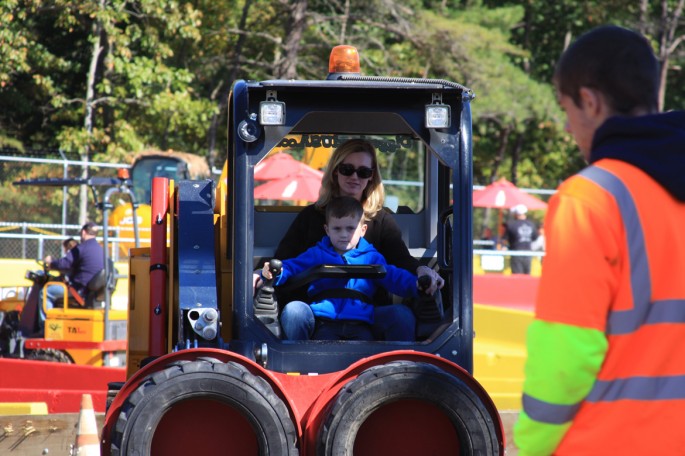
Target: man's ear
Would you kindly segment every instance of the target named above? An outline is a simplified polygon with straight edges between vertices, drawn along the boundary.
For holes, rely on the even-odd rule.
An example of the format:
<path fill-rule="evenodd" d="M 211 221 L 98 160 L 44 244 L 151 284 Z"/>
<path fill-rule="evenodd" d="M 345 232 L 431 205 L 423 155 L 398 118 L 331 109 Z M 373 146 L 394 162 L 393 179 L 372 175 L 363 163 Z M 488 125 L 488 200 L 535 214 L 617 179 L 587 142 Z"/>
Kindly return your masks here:
<path fill-rule="evenodd" d="M 607 118 L 613 115 L 612 107 L 608 104 L 604 95 L 602 92 L 596 89 L 587 87 L 580 87 L 579 92 L 581 103 L 581 107 L 585 112 L 586 116 L 597 120 L 597 126 L 604 122 Z"/>
<path fill-rule="evenodd" d="M 581 104 L 581 108 L 588 111 L 589 114 L 599 109 L 600 101 L 599 95 L 597 91 L 593 89 L 586 87 L 582 87 L 579 89 L 579 93 Z"/>

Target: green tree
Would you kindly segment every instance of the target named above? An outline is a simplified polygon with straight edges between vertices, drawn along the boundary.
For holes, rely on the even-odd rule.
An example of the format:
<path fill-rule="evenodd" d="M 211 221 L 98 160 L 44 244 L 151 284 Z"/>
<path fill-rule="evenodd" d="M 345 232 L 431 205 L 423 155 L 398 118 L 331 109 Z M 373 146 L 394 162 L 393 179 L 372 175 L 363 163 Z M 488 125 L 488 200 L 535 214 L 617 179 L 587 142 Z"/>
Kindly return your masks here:
<path fill-rule="evenodd" d="M 529 1 L 523 2 L 525 13 L 523 20 L 512 29 L 514 42 L 530 52 L 530 57 L 518 61 L 519 65 L 539 80 L 547 81 L 551 80 L 555 63 L 561 53 L 572 40 L 585 31 L 596 26 L 609 23 L 636 29 L 652 39 L 656 55 L 659 59 L 662 67 L 660 106 L 664 109 L 675 109 L 683 106 L 676 100 L 682 100 L 685 85 L 678 84 L 682 77 L 682 67 L 685 56 L 683 49 L 685 37 L 685 21 L 683 21 L 684 0 L 667 0 L 661 1 L 637 0 L 630 2 L 619 0 L 582 0 L 562 2 Z M 483 3 L 490 7 L 497 7 L 522 3 L 515 0 L 487 0 Z"/>
<path fill-rule="evenodd" d="M 520 7 L 485 8 L 473 6 L 463 10 L 453 10 L 442 18 L 431 12 L 424 13 L 424 28 L 429 34 L 422 39 L 427 50 L 433 57 L 426 66 L 433 75 L 461 81 L 476 91 L 477 96 L 473 104 L 474 126 L 474 182 L 486 185 L 503 176 L 522 187 L 555 187 L 559 180 L 575 169 L 576 163 L 567 161 L 568 146 L 563 128 L 563 116 L 557 105 L 551 85 L 534 79 L 515 63 L 530 54 L 511 42 L 511 31 L 522 19 L 524 12 Z M 544 162 L 552 162 L 543 169 L 556 171 L 551 174 L 543 174 L 538 165 Z"/>
<path fill-rule="evenodd" d="M 683 95 L 682 85 L 669 84 L 671 73 L 674 79 L 682 75 L 682 65 L 685 61 L 685 54 L 683 41 L 685 41 L 685 22 L 683 18 L 683 9 L 685 5 L 685 0 L 666 0 L 658 2 L 651 2 L 647 0 L 640 0 L 638 27 L 641 32 L 652 37 L 655 44 L 655 50 L 661 66 L 659 101 L 659 109 L 670 106 L 666 104 L 669 87 L 679 89 L 674 98 Z M 673 107 L 682 107 L 682 104 L 674 104 Z"/>
<path fill-rule="evenodd" d="M 20 139 L 25 143 L 79 152 L 83 161 L 107 159 L 120 162 L 130 152 L 149 146 L 195 151 L 204 150 L 205 128 L 214 110 L 211 103 L 197 94 L 192 84 L 195 75 L 186 69 L 172 66 L 175 51 L 199 38 L 200 13 L 188 3 L 181 4 L 172 0 L 148 0 L 135 2 L 120 0 L 81 1 L 59 0 L 47 2 L 25 0 L 2 3 L 0 13 L 8 25 L 2 39 L 14 45 L 15 51 L 5 51 L 18 64 L 0 66 L 0 81 L 10 81 L 0 88 L 0 98 L 9 100 L 10 108 L 0 115 L 0 131 L 11 133 L 11 124 L 19 122 L 22 126 Z M 85 192 L 82 192 L 80 219 L 85 219 Z"/>
<path fill-rule="evenodd" d="M 60 148 L 65 154 L 80 154 L 83 160 L 125 161 L 127 154 L 148 147 L 183 150 L 207 156 L 212 165 L 221 166 L 226 148 L 226 103 L 233 80 L 284 77 L 319 79 L 325 77 L 330 49 L 337 44 L 352 44 L 360 50 L 363 74 L 451 79 L 471 87 L 478 97 L 473 101 L 475 182 L 485 184 L 503 176 L 522 186 L 552 188 L 583 165 L 571 139 L 563 130 L 564 118 L 556 103 L 551 78 L 556 59 L 571 40 L 592 26 L 611 21 L 643 29 L 661 49 L 668 50 L 668 89 L 663 97 L 666 108 L 680 106 L 685 96 L 682 70 L 682 0 L 624 2 L 617 0 L 579 0 L 568 2 L 481 0 L 198 0 L 183 2 L 172 0 L 6 0 L 0 4 L 0 142 L 22 148 Z M 49 194 L 39 195 L 39 204 L 48 204 L 59 199 Z"/>

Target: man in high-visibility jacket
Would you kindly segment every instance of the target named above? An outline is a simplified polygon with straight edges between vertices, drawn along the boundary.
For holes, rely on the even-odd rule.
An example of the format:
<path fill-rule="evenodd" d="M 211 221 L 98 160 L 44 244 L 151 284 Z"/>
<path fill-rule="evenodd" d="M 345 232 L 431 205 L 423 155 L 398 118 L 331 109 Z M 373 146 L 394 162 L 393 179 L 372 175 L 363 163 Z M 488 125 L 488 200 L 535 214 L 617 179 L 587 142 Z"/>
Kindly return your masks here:
<path fill-rule="evenodd" d="M 547 252 L 537 298 L 535 318 L 527 332 L 528 356 L 522 402 L 523 408 L 513 434 L 520 455 L 685 455 L 685 206 L 685 111 L 658 113 L 659 66 L 647 39 L 625 28 L 603 26 L 584 34 L 565 51 L 557 64 L 554 80 L 560 104 L 567 114 L 567 130 L 571 133 L 590 166 L 563 183 L 550 201 L 545 227 Z"/>

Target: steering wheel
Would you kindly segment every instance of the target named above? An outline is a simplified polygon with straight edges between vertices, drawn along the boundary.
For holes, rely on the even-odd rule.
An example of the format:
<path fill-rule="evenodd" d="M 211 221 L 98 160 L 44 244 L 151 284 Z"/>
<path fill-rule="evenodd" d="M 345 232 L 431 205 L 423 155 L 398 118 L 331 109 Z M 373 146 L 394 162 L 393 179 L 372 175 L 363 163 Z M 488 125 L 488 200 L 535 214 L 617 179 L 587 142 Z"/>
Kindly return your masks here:
<path fill-rule="evenodd" d="M 48 266 L 48 265 L 44 260 L 40 259 L 35 259 L 36 263 L 40 266 L 43 271 L 45 276 L 48 280 L 49 281 L 61 281 L 62 275 L 58 273 L 59 274 L 55 274 L 50 271 L 52 271 Z"/>
<path fill-rule="evenodd" d="M 306 285 L 316 280 L 325 278 L 342 279 L 362 278 L 369 279 L 379 279 L 384 278 L 387 272 L 384 265 L 379 264 L 363 265 L 352 265 L 346 264 L 342 265 L 336 264 L 325 264 L 313 267 L 290 278 L 286 284 L 279 286 L 282 291 L 291 291 Z"/>
<path fill-rule="evenodd" d="M 278 286 L 279 291 L 287 293 L 305 286 L 318 279 L 344 279 L 348 280 L 353 278 L 376 279 L 384 278 L 387 273 L 385 266 L 380 264 L 360 265 L 338 264 L 322 264 L 308 269 L 290 278 L 285 284 Z M 351 298 L 369 302 L 371 298 L 363 293 L 349 288 L 337 288 L 327 290 L 316 296 L 311 296 L 309 300 L 316 300 L 323 297 L 330 298 Z"/>

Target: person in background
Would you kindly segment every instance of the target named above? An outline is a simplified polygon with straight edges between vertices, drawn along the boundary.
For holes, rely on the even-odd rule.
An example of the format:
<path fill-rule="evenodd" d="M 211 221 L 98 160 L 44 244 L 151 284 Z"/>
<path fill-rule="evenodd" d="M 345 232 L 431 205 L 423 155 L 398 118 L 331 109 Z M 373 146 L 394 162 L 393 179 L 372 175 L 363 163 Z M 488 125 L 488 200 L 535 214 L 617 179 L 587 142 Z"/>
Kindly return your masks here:
<path fill-rule="evenodd" d="M 483 249 L 495 249 L 499 242 L 497 237 L 493 233 L 491 227 L 485 227 L 482 232 L 480 240 L 485 242 L 477 247 Z"/>
<path fill-rule="evenodd" d="M 567 116 L 567 128 L 590 166 L 563 182 L 549 203 L 546 221 L 546 255 L 537 297 L 535 317 L 528 330 L 526 371 L 522 401 L 523 409 L 514 428 L 514 441 L 521 455 L 685 455 L 685 436 L 681 419 L 685 414 L 685 236 L 685 111 L 658 113 L 660 68 L 649 41 L 637 32 L 614 26 L 602 26 L 583 34 L 563 53 L 556 66 L 554 78 L 559 103 Z"/>
<path fill-rule="evenodd" d="M 527 206 L 520 204 L 512 208 L 513 219 L 506 223 L 505 238 L 509 250 L 516 251 L 530 251 L 532 242 L 538 238 L 538 230 L 534 222 L 527 219 Z M 530 274 L 532 257 L 528 256 L 524 256 L 512 255 L 510 259 L 511 271 L 514 274 Z"/>
<path fill-rule="evenodd" d="M 72 237 L 68 237 L 70 238 L 65 239 L 62 244 L 63 248 L 63 251 L 64 255 L 79 244 L 77 240 Z"/>
<path fill-rule="evenodd" d="M 283 260 L 281 273 L 276 277 L 275 285 L 283 285 L 291 277 L 321 264 L 376 264 L 385 265 L 386 277 L 379 279 L 320 279 L 311 283 L 308 292 L 312 302 L 294 301 L 288 303 L 282 312 L 281 323 L 286 338 L 290 340 L 374 340 L 375 308 L 373 298 L 378 285 L 401 297 L 417 297 L 417 277 L 405 270 L 387 264 L 384 257 L 362 237 L 366 230 L 363 208 L 357 199 L 350 197 L 333 198 L 327 205 L 325 213 L 326 223 L 324 227 L 327 234 L 318 244 L 310 248 L 296 258 Z M 383 334 L 382 338 L 389 341 L 398 336 L 403 340 L 414 340 L 415 329 L 413 325 L 399 331 L 395 329 L 393 334 Z M 263 277 L 268 280 L 273 278 L 269 269 L 270 263 L 266 262 L 262 271 Z M 343 296 L 343 291 L 353 290 L 351 296 Z M 330 290 L 339 290 L 330 294 Z M 396 307 L 403 304 L 391 304 Z M 289 315 L 297 315 L 294 319 Z"/>
<path fill-rule="evenodd" d="M 45 256 L 44 261 L 47 267 L 69 275 L 70 285 L 81 297 L 85 296 L 85 291 L 90 280 L 104 268 L 104 251 L 101 245 L 96 241 L 97 227 L 93 222 L 88 222 L 81 227 L 80 234 L 80 244 L 68 251 L 62 258 L 55 260 L 50 256 Z M 43 307 L 49 309 L 53 308 L 56 300 L 64 297 L 64 287 L 60 285 L 53 285 L 47 287 L 47 299 L 45 306 L 41 305 L 41 315 L 44 321 Z"/>
<path fill-rule="evenodd" d="M 77 240 L 72 237 L 69 237 L 63 241 L 62 245 L 63 251 L 63 255 L 65 255 L 71 250 L 79 244 Z M 67 283 L 70 283 L 69 277 L 70 271 L 60 271 L 61 273 L 60 279 Z"/>
<path fill-rule="evenodd" d="M 531 244 L 531 250 L 544 252 L 545 248 L 545 244 L 544 225 L 543 225 L 539 227 L 538 232 L 538 236 L 536 240 L 534 240 Z"/>
<path fill-rule="evenodd" d="M 497 241 L 496 246 L 496 250 L 505 250 L 506 248 L 503 241 L 506 234 L 507 226 L 506 222 L 502 222 L 498 227 L 498 235 L 496 239 Z"/>

